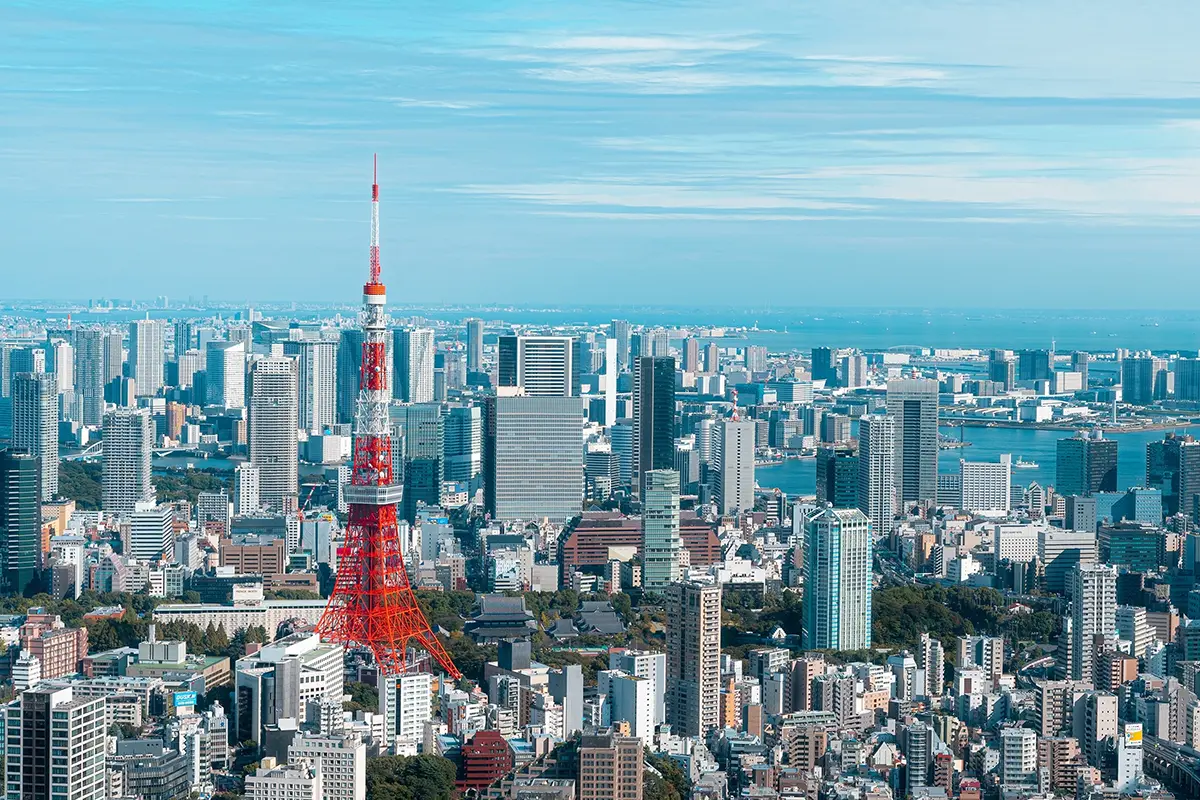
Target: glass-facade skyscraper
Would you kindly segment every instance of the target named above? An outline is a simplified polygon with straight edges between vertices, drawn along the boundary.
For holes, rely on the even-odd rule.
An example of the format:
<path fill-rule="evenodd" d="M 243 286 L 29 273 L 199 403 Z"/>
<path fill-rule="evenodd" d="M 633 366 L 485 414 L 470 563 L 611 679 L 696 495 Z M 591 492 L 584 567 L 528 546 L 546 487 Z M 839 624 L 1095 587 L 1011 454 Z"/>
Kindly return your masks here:
<path fill-rule="evenodd" d="M 634 427 L 633 492 L 640 494 L 645 474 L 654 469 L 674 469 L 675 413 L 675 361 L 673 357 L 657 357 L 643 356 L 636 359 L 634 371 L 633 394 Z"/>
<path fill-rule="evenodd" d="M 643 586 L 649 589 L 660 589 L 679 581 L 681 576 L 680 555 L 683 548 L 680 533 L 680 518 L 679 514 L 680 492 L 679 472 L 672 470 L 652 470 L 646 473 L 643 495 Z"/>
<path fill-rule="evenodd" d="M 872 541 L 870 520 L 861 510 L 825 508 L 817 513 L 808 523 L 805 546 L 806 564 L 803 647 L 813 649 L 858 650 L 871 647 L 872 601 Z"/>
<path fill-rule="evenodd" d="M 21 593 L 35 580 L 38 571 L 41 546 L 41 508 L 39 494 L 39 457 L 23 452 L 9 449 L 0 451 L 0 573 L 3 577 L 5 591 L 9 593 Z"/>

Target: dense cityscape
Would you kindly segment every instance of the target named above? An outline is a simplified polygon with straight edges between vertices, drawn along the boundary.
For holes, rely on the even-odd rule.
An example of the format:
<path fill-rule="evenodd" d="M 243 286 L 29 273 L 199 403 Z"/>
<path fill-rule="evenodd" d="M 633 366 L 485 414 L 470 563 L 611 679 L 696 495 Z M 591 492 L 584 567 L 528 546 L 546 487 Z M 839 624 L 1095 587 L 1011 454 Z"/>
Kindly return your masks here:
<path fill-rule="evenodd" d="M 1200 530 L 1200 443 L 1185 431 L 1200 412 L 1200 353 L 1184 351 L 838 347 L 775 349 L 749 342 L 757 327 L 659 326 L 626 319 L 543 326 L 488 318 L 388 318 L 375 186 L 363 311 L 287 313 L 113 301 L 7 310 L 0 335 L 0 563 L 2 567 L 7 797 L 12 798 L 452 798 L 620 800 L 1195 797 L 1200 791 Z M 973 431 L 1049 432 L 1057 438 L 1052 468 L 1011 452 L 973 458 Z M 802 464 L 815 468 L 810 490 L 783 492 L 770 478 Z M 1145 475 L 1118 482 L 1119 452 L 1133 441 Z"/>

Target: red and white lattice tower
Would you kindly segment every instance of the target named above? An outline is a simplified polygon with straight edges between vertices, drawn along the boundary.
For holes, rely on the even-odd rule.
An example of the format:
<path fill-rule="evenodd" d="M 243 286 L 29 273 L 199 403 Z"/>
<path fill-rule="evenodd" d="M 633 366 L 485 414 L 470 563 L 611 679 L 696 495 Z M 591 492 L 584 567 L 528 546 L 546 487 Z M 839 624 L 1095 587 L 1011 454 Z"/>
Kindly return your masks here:
<path fill-rule="evenodd" d="M 394 482 L 388 409 L 391 393 L 387 383 L 387 341 L 386 289 L 380 278 L 378 223 L 378 187 L 376 169 L 372 190 L 369 281 L 364 285 L 361 318 L 363 334 L 359 394 L 355 410 L 352 478 L 344 493 L 348 504 L 348 521 L 343 545 L 339 547 L 335 587 L 316 630 L 328 640 L 371 651 L 380 670 L 388 675 L 405 672 L 407 647 L 411 644 L 424 648 L 446 673 L 455 678 L 462 676 L 426 621 L 409 583 L 398 533 L 396 503 L 401 499 L 401 486 Z"/>

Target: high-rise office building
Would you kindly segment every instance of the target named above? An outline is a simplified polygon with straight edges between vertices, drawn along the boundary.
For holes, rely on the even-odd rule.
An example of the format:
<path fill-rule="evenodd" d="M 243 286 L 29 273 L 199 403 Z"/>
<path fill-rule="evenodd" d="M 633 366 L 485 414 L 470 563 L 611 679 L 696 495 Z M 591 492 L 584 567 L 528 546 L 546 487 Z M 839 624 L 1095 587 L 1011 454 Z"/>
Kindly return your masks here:
<path fill-rule="evenodd" d="M 445 421 L 440 403 L 425 403 L 401 406 L 392 410 L 393 421 L 398 423 L 400 436 L 393 432 L 393 455 L 395 461 L 398 454 L 402 454 L 396 476 L 403 484 L 403 516 L 411 521 L 415 520 L 416 510 L 420 504 L 437 505 L 440 501 L 440 492 L 445 466 L 443 461 L 445 454 Z"/>
<path fill-rule="evenodd" d="M 803 642 L 805 649 L 867 650 L 871 643 L 872 540 L 870 519 L 859 509 L 837 509 L 826 506 L 808 522 L 805 540 L 806 573 Z"/>
<path fill-rule="evenodd" d="M 1137 405 L 1147 405 L 1167 397 L 1167 385 L 1168 377 L 1166 360 L 1149 356 L 1131 357 L 1124 358 L 1121 365 L 1121 377 L 1122 399 L 1125 403 Z"/>
<path fill-rule="evenodd" d="M 174 355 L 177 359 L 189 350 L 196 347 L 196 324 L 191 320 L 177 320 L 174 324 L 174 330 L 173 349 Z"/>
<path fill-rule="evenodd" d="M 1017 380 L 1026 381 L 1049 380 L 1053 369 L 1053 357 L 1050 351 L 1042 349 L 1027 349 L 1017 351 L 1016 357 L 1017 363 Z"/>
<path fill-rule="evenodd" d="M 998 462 L 970 462 L 960 458 L 960 472 L 962 497 L 960 505 L 961 509 L 970 513 L 993 514 L 1008 513 L 1011 508 L 1011 490 L 1012 462 L 1010 454 L 1002 454 Z"/>
<path fill-rule="evenodd" d="M 744 350 L 744 363 L 747 370 L 753 374 L 766 372 L 767 366 L 767 347 L 758 345 L 748 345 Z"/>
<path fill-rule="evenodd" d="M 570 397 L 515 397 L 489 398 L 488 413 L 487 504 L 494 517 L 503 520 L 549 520 L 562 523 L 581 512 L 583 498 L 583 421 L 581 400 Z"/>
<path fill-rule="evenodd" d="M 735 419 L 719 420 L 713 428 L 711 473 L 713 478 L 713 495 L 722 516 L 754 510 L 755 469 L 755 421 Z"/>
<path fill-rule="evenodd" d="M 102 423 L 104 407 L 105 365 L 104 333 L 100 328 L 78 329 L 75 334 L 75 371 L 76 381 L 82 404 L 82 422 L 86 425 L 97 426 Z"/>
<path fill-rule="evenodd" d="M 683 371 L 696 373 L 701 371 L 700 350 L 700 340 L 693 337 L 689 337 L 684 340 L 682 346 L 682 367 Z"/>
<path fill-rule="evenodd" d="M 652 470 L 647 472 L 643 494 L 643 586 L 650 590 L 658 591 L 680 580 L 682 544 L 679 513 L 680 491 L 679 473 L 674 470 Z"/>
<path fill-rule="evenodd" d="M 498 387 L 520 387 L 527 396 L 555 397 L 572 396 L 573 352 L 572 338 L 567 336 L 524 336 L 506 335 L 498 338 Z"/>
<path fill-rule="evenodd" d="M 1200 401 L 1200 359 L 1180 357 L 1175 364 L 1175 375 L 1174 396 L 1176 400 L 1190 402 Z"/>
<path fill-rule="evenodd" d="M 868 369 L 866 356 L 859 354 L 850 354 L 841 359 L 841 375 L 840 383 L 847 388 L 855 388 L 867 386 Z"/>
<path fill-rule="evenodd" d="M 28 690 L 4 709 L 7 744 L 6 771 L 7 797 L 20 798 L 87 800 L 104 800 L 108 793 L 106 777 L 106 744 L 107 740 L 106 701 L 103 696 L 89 697 L 77 696 L 71 686 L 42 685 Z"/>
<path fill-rule="evenodd" d="M 718 725 L 720 700 L 721 584 L 689 581 L 675 584 L 667 588 L 667 667 L 666 716 L 674 734 L 682 736 L 702 736 Z"/>
<path fill-rule="evenodd" d="M 675 363 L 673 358 L 638 357 L 635 363 L 633 377 L 634 448 L 632 486 L 634 493 L 640 495 L 644 474 L 650 470 L 674 468 L 675 414 Z"/>
<path fill-rule="evenodd" d="M 828 445 L 818 448 L 816 456 L 816 496 L 818 505 L 829 504 L 836 508 L 857 508 L 858 471 L 859 472 L 857 447 L 852 443 Z"/>
<path fill-rule="evenodd" d="M 395 380 L 393 396 L 401 401 L 411 403 L 428 403 L 434 401 L 434 359 L 435 353 L 434 330 L 426 328 L 395 329 L 393 336 L 395 364 L 394 368 Z"/>
<path fill-rule="evenodd" d="M 1058 594 L 1064 593 L 1070 576 L 1076 565 L 1081 564 L 1090 565 L 1096 563 L 1098 546 L 1096 534 L 1095 514 L 1093 504 L 1090 528 L 1082 524 L 1081 529 L 1071 530 L 1048 528 L 1038 531 L 1038 558 L 1043 570 L 1043 585 L 1046 590 Z M 1092 498 L 1080 498 L 1072 496 L 1069 500 L 1092 500 Z"/>
<path fill-rule="evenodd" d="M 599 734 L 580 737 L 579 749 L 578 800 L 641 800 L 643 794 L 645 742 L 639 738 L 619 736 L 609 730 Z"/>
<path fill-rule="evenodd" d="M 480 477 L 482 468 L 483 433 L 482 407 L 478 406 L 453 406 L 448 409 L 444 419 L 444 480 L 451 481 L 474 482 Z"/>
<path fill-rule="evenodd" d="M 571 344 L 571 395 L 576 396 L 582 395 L 583 379 L 585 375 L 597 375 L 601 367 L 603 356 L 603 350 L 597 346 L 596 336 L 595 332 L 585 332 L 575 337 Z"/>
<path fill-rule="evenodd" d="M 895 463 L 895 423 L 891 415 L 868 415 L 860 418 L 858 434 L 858 454 L 857 507 L 869 517 L 875 530 L 881 534 L 890 533 L 896 508 Z"/>
<path fill-rule="evenodd" d="M 993 383 L 1000 384 L 1004 391 L 1011 391 L 1015 386 L 1017 378 L 1016 367 L 1017 363 L 1006 350 L 992 350 L 989 355 L 989 365 L 988 377 Z"/>
<path fill-rule="evenodd" d="M 115 409 L 104 416 L 103 441 L 102 508 L 110 513 L 125 514 L 132 513 L 138 504 L 155 501 L 155 490 L 152 482 L 151 463 L 151 450 L 154 438 L 154 423 L 147 409 Z"/>
<path fill-rule="evenodd" d="M 250 372 L 250 393 L 248 431 L 250 463 L 259 471 L 260 501 L 265 508 L 278 511 L 293 507 L 298 494 L 298 428 L 297 366 L 293 360 L 285 357 L 269 357 L 253 362 Z"/>
<path fill-rule="evenodd" d="M 1147 443 L 1146 465 L 1147 487 L 1161 489 L 1164 513 L 1168 516 L 1181 513 L 1194 520 L 1200 519 L 1200 443 L 1193 436 L 1168 433 L 1162 441 Z"/>
<path fill-rule="evenodd" d="M 1058 494 L 1066 496 L 1075 495 L 1087 496 L 1097 492 L 1115 492 L 1117 488 L 1117 442 L 1113 439 L 1105 439 L 1099 430 L 1092 434 L 1083 432 L 1073 437 L 1059 440 L 1057 444 L 1056 479 L 1055 488 Z"/>
<path fill-rule="evenodd" d="M 851 440 L 851 421 L 849 415 L 826 413 L 821 415 L 819 429 L 819 441 L 823 443 L 841 443 Z"/>
<path fill-rule="evenodd" d="M 103 337 L 105 380 L 106 385 L 124 375 L 125 358 L 122 334 L 114 331 L 104 333 Z"/>
<path fill-rule="evenodd" d="M 836 351 L 826 347 L 817 347 L 811 349 L 811 377 L 814 382 L 824 380 L 827 386 L 836 385 L 837 380 L 836 361 Z"/>
<path fill-rule="evenodd" d="M 1116 623 L 1117 598 L 1116 593 L 1117 574 L 1114 568 L 1104 565 L 1080 563 L 1069 575 L 1069 592 L 1071 603 L 1072 671 L 1070 677 L 1077 680 L 1091 680 L 1094 656 L 1094 636 L 1098 634 L 1106 636 L 1115 636 L 1117 632 Z"/>
<path fill-rule="evenodd" d="M 336 422 L 337 416 L 336 402 L 337 394 L 337 344 L 330 340 L 305 339 L 284 342 L 284 354 L 296 359 L 298 371 L 297 376 L 298 383 L 299 427 L 311 433 L 320 433 Z"/>
<path fill-rule="evenodd" d="M 258 513 L 261 507 L 259 479 L 259 470 L 251 464 L 243 462 L 236 467 L 234 474 L 234 515 L 239 516 L 248 516 Z"/>
<path fill-rule="evenodd" d="M 887 411 L 895 422 L 896 491 L 898 500 L 905 503 L 918 502 L 937 502 L 938 408 L 939 389 L 937 381 L 929 379 L 898 379 L 888 381 L 887 394 Z"/>
<path fill-rule="evenodd" d="M 617 341 L 617 355 L 618 371 L 627 371 L 630 365 L 630 323 L 625 320 L 613 320 L 609 327 L 609 336 Z"/>
<path fill-rule="evenodd" d="M 15 448 L 39 457 L 39 495 L 43 502 L 52 500 L 58 493 L 59 458 L 58 395 L 54 373 L 22 373 L 14 377 L 12 383 L 13 418 L 12 443 Z"/>
<path fill-rule="evenodd" d="M 67 341 L 55 339 L 47 342 L 46 348 L 47 356 L 47 372 L 54 373 L 56 381 L 56 390 L 59 395 L 68 394 L 74 391 L 76 382 L 75 375 L 75 364 L 74 347 Z"/>
<path fill-rule="evenodd" d="M 712 375 L 716 375 L 720 373 L 720 367 L 721 349 L 715 342 L 711 342 L 704 347 L 704 368 L 705 372 Z"/>
<path fill-rule="evenodd" d="M 0 451 L 0 574 L 3 578 L 3 590 L 8 594 L 19 594 L 25 591 L 37 577 L 41 552 L 41 504 L 39 494 L 39 457 L 23 452 L 9 449 Z"/>
<path fill-rule="evenodd" d="M 1081 379 L 1081 388 L 1087 391 L 1089 376 L 1089 367 L 1090 357 L 1089 353 L 1082 351 L 1074 351 L 1071 356 L 1071 370 L 1080 373 Z"/>
<path fill-rule="evenodd" d="M 139 503 L 135 509 L 129 516 L 129 555 L 151 563 L 161 560 L 170 561 L 174 554 L 174 545 L 173 528 L 174 516 L 171 506 L 166 504 L 157 506 L 152 503 Z"/>
<path fill-rule="evenodd" d="M 206 357 L 207 404 L 228 409 L 240 409 L 245 407 L 246 351 L 245 343 L 241 341 L 209 341 L 207 344 Z"/>
<path fill-rule="evenodd" d="M 142 319 L 131 322 L 129 326 L 129 350 L 130 376 L 135 380 L 135 389 L 138 396 L 153 396 L 162 388 L 164 381 L 165 344 L 164 323 L 159 320 Z"/>
<path fill-rule="evenodd" d="M 466 336 L 466 368 L 468 372 L 483 372 L 483 345 L 484 323 L 482 319 L 474 318 L 465 319 Z"/>

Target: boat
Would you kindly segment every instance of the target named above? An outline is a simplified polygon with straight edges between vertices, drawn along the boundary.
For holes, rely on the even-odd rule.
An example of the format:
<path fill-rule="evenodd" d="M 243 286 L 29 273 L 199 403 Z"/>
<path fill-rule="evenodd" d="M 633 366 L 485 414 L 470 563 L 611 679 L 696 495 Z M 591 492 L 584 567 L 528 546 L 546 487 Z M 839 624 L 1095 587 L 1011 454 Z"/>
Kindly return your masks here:
<path fill-rule="evenodd" d="M 1025 461 L 1022 457 L 1018 457 L 1016 461 L 1012 465 L 1014 469 L 1035 469 L 1039 467 L 1039 464 L 1035 461 Z"/>

